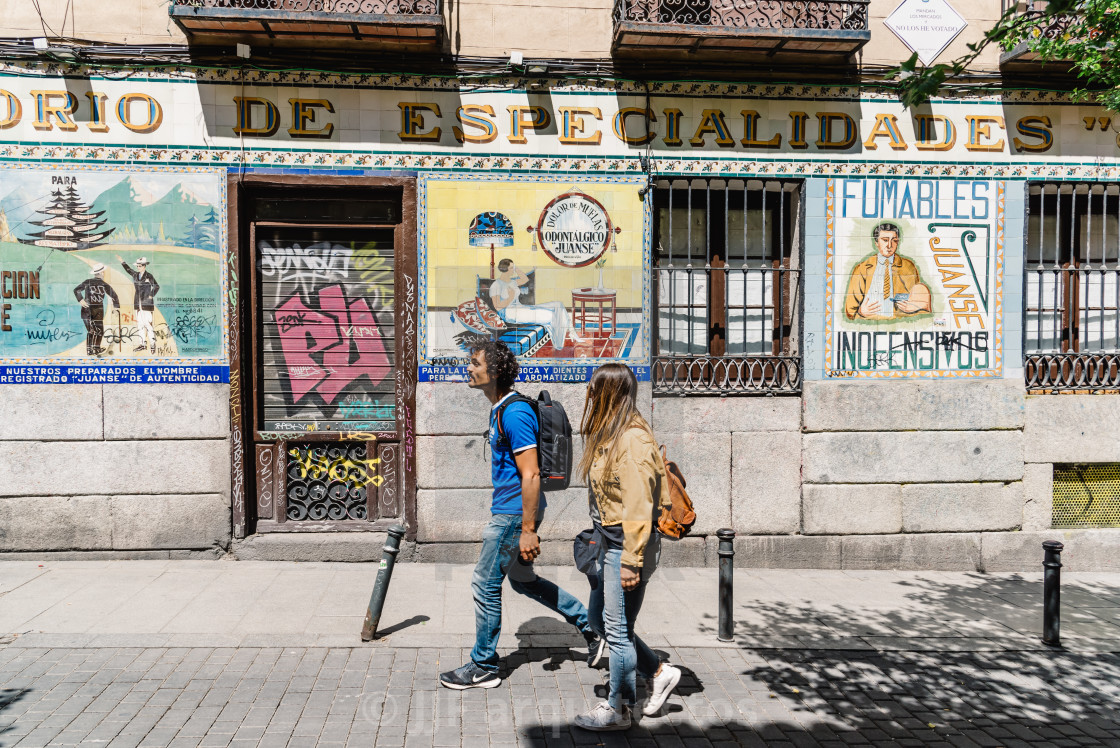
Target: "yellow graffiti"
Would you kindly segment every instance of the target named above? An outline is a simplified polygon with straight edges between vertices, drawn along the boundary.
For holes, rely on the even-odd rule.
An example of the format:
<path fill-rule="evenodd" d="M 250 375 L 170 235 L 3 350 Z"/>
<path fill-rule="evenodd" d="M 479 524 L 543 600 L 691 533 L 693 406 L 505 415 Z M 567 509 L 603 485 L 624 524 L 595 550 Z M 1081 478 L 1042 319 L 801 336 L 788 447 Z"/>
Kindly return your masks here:
<path fill-rule="evenodd" d="M 366 246 L 355 251 L 354 258 L 355 268 L 361 271 L 360 280 L 365 284 L 367 291 L 375 294 L 383 290 L 388 290 L 392 288 L 393 269 L 387 259 L 379 254 L 376 246 Z"/>
<path fill-rule="evenodd" d="M 327 479 L 348 484 L 354 483 L 366 486 L 372 485 L 379 486 L 384 482 L 384 478 L 377 474 L 376 465 L 380 463 L 380 459 L 354 460 L 342 457 L 331 460 L 324 454 L 319 457 L 313 457 L 309 449 L 306 455 L 301 456 L 299 449 L 293 448 L 288 451 L 300 468 L 300 477 L 316 480 Z"/>

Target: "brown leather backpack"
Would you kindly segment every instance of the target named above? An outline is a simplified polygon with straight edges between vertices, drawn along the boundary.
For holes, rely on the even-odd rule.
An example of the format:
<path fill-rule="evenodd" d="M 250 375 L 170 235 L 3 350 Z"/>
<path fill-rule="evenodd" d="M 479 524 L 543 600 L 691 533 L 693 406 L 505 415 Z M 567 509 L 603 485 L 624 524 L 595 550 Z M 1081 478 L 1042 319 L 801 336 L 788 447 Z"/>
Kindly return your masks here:
<path fill-rule="evenodd" d="M 677 464 L 667 458 L 666 448 L 662 444 L 661 453 L 666 475 L 666 484 L 663 488 L 659 516 L 657 521 L 658 529 L 661 534 L 672 539 L 680 539 L 689 533 L 696 519 L 696 514 L 691 500 L 686 491 L 686 481 Z"/>

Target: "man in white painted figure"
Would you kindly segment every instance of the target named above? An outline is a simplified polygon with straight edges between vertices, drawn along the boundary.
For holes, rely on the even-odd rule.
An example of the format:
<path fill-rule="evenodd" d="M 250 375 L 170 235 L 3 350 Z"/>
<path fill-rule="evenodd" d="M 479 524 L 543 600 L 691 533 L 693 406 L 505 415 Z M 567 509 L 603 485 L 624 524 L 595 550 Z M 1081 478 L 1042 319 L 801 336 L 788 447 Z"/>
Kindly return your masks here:
<path fill-rule="evenodd" d="M 138 270 L 134 270 L 117 254 L 117 259 L 133 280 L 134 288 L 134 310 L 139 331 L 142 337 L 141 342 L 134 350 L 138 352 L 148 348 L 153 355 L 156 351 L 156 338 L 153 321 L 155 308 L 154 299 L 160 288 L 158 282 L 147 270 L 149 262 L 146 257 L 140 257 L 135 262 Z"/>

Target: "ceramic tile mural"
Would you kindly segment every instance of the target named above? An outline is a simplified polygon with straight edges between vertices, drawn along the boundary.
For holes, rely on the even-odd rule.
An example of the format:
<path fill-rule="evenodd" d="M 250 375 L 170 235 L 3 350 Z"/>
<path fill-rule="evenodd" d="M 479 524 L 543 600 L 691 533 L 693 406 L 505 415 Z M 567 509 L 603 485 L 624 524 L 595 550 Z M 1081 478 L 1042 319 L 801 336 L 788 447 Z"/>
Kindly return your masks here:
<path fill-rule="evenodd" d="M 225 174 L 220 169 L 160 170 L 27 165 L 0 169 L 0 379 L 0 383 L 41 382 L 135 382 L 228 381 L 224 281 L 225 255 Z"/>
<path fill-rule="evenodd" d="M 1000 376 L 1002 361 L 1002 311 L 1004 231 L 1004 182 L 981 180 L 926 180 L 830 179 L 827 194 L 826 320 L 826 358 L 829 377 Z"/>
<path fill-rule="evenodd" d="M 648 378 L 649 342 L 648 210 L 639 190 L 644 181 L 631 179 L 541 177 L 529 178 L 465 175 L 458 177 L 424 177 L 420 184 L 420 256 L 423 321 L 421 336 L 421 381 L 463 381 L 469 348 L 476 341 L 496 338 L 506 342 L 522 361 L 522 378 L 544 381 L 584 381 L 597 364 L 609 362 L 630 363 L 641 378 Z"/>

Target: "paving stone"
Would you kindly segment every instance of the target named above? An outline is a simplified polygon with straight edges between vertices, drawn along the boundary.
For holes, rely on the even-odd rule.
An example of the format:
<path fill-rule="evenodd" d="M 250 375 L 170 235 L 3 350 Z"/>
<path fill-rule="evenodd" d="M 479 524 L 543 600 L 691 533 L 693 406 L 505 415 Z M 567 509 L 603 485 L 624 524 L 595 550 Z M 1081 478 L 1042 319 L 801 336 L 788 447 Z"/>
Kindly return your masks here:
<path fill-rule="evenodd" d="M 96 698 L 76 713 L 62 710 L 88 684 L 62 681 L 0 707 L 0 741 L 20 745 L 102 745 L 219 748 L 230 746 L 369 746 L 540 745 L 544 746 L 843 745 L 1116 745 L 1120 736 L 1120 653 L 895 651 L 887 652 L 799 649 L 755 651 L 706 647 L 675 647 L 668 655 L 688 671 L 663 716 L 644 719 L 626 735 L 600 736 L 570 728 L 570 720 L 593 704 L 601 675 L 582 666 L 565 648 L 528 648 L 506 657 L 509 682 L 489 691 L 416 690 L 448 660 L 461 663 L 469 654 L 462 648 L 385 648 L 363 660 L 364 686 L 310 691 L 310 673 L 284 683 L 285 690 L 266 698 L 254 678 L 241 679 L 247 701 L 230 701 L 237 689 L 211 684 L 200 707 L 174 708 L 180 689 L 157 687 L 143 693 L 148 701 L 120 701 L 132 692 L 132 663 L 157 661 L 155 650 L 96 649 L 79 671 L 104 682 Z M 292 672 L 315 673 L 335 683 L 352 650 L 292 649 Z M 71 649 L 22 649 L 19 671 L 48 673 Z M 277 656 L 246 648 L 212 657 L 234 672 L 245 673 Z M 206 662 L 210 656 L 187 651 L 187 657 Z"/>

